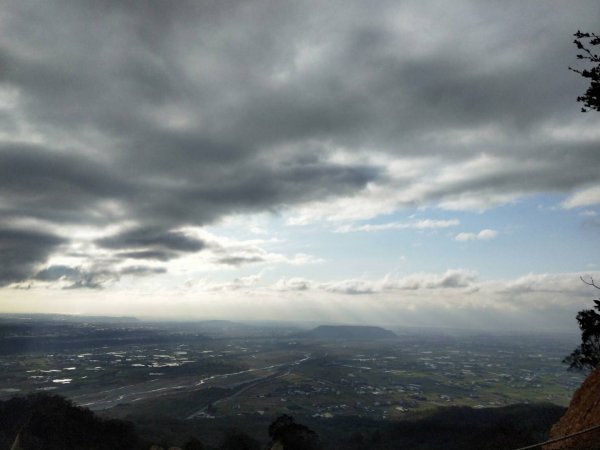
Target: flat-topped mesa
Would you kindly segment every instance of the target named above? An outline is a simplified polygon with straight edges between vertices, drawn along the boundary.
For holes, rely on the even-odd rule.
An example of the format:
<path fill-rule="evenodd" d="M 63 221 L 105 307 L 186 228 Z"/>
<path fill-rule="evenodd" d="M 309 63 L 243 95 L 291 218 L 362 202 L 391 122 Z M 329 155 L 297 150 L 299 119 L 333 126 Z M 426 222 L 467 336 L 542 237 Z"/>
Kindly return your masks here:
<path fill-rule="evenodd" d="M 324 325 L 316 328 L 309 332 L 309 336 L 318 339 L 363 339 L 367 340 L 378 339 L 388 339 L 398 337 L 395 333 L 380 327 L 374 326 L 362 326 L 344 325 L 340 326 Z"/>

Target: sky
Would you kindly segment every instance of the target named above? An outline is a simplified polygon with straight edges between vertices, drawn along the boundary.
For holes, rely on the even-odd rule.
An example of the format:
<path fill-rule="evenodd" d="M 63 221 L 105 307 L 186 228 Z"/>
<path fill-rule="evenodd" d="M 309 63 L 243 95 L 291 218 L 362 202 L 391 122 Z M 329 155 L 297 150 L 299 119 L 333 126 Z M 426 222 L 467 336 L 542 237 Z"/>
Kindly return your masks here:
<path fill-rule="evenodd" d="M 599 31 L 600 5 L 597 1 L 312 1 L 222 0 L 218 1 L 4 0 L 0 20 L 0 312 L 133 315 L 141 318 L 271 320 L 541 331 L 576 331 L 575 313 L 590 306 L 598 292 L 580 280 L 600 279 L 600 113 L 582 113 L 576 100 L 588 83 L 567 67 L 581 67 L 572 35 L 577 31 Z"/>

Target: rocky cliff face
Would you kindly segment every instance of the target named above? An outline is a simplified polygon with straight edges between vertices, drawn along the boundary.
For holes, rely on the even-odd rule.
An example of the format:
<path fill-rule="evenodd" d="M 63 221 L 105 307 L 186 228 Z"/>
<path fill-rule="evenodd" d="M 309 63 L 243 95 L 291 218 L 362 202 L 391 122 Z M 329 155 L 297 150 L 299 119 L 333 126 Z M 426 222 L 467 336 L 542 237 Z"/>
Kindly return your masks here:
<path fill-rule="evenodd" d="M 600 425 L 600 367 L 594 370 L 585 380 L 575 393 L 568 409 L 564 415 L 552 428 L 550 434 L 550 439 L 553 439 L 579 432 L 585 429 Z M 556 443 L 547 445 L 543 447 L 544 450 L 581 449 L 589 450 L 600 449 L 600 429 Z"/>

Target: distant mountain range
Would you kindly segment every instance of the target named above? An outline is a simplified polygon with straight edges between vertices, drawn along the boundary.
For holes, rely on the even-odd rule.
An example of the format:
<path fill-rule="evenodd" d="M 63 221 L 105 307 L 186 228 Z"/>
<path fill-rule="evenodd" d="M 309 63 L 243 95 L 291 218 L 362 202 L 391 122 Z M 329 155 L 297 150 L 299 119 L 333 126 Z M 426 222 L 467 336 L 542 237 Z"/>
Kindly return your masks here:
<path fill-rule="evenodd" d="M 344 325 L 340 326 L 326 325 L 317 327 L 308 333 L 309 336 L 316 339 L 364 339 L 368 340 L 377 339 L 382 339 L 397 338 L 396 334 L 383 328 L 375 326 L 362 326 Z"/>

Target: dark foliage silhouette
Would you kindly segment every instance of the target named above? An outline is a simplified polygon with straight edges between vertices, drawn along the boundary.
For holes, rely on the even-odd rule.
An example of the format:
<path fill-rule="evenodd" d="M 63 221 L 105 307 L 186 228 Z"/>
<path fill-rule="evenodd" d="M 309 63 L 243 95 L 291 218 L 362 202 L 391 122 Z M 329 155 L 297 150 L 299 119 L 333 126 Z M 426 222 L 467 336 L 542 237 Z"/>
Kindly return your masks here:
<path fill-rule="evenodd" d="M 576 317 L 581 333 L 581 344 L 568 356 L 562 361 L 569 365 L 569 370 L 590 370 L 595 368 L 600 361 L 600 298 L 593 300 L 595 306 L 591 309 L 579 311 Z M 600 290 L 600 286 L 595 283 L 593 279 L 587 281 L 582 278 L 583 282 Z"/>
<path fill-rule="evenodd" d="M 284 450 L 316 450 L 320 448 L 318 435 L 312 430 L 306 426 L 295 423 L 293 417 L 285 414 L 276 419 L 269 427 L 269 436 L 271 437 L 273 444 L 279 443 Z"/>
<path fill-rule="evenodd" d="M 201 441 L 194 437 L 191 437 L 185 444 L 183 448 L 183 450 L 205 450 L 205 448 Z"/>
<path fill-rule="evenodd" d="M 131 450 L 142 448 L 141 444 L 135 432 L 132 424 L 118 420 L 107 420 L 99 418 L 86 408 L 75 407 L 71 402 L 59 396 L 40 394 L 33 394 L 26 397 L 16 397 L 0 403 L 0 448 L 10 448 L 15 438 L 19 435 L 20 448 L 24 450 L 77 450 L 81 449 L 98 450 Z"/>
<path fill-rule="evenodd" d="M 385 436 L 384 440 L 392 444 L 384 448 L 423 450 L 476 450 L 485 449 L 490 450 L 513 449 L 543 441 L 547 439 L 550 427 L 564 414 L 564 408 L 546 403 L 545 405 L 513 405 L 502 408 L 474 409 L 467 407 L 454 407 L 442 408 L 419 420 L 406 420 L 397 422 L 389 436 Z"/>
<path fill-rule="evenodd" d="M 260 443 L 247 434 L 240 431 L 231 431 L 226 433 L 221 443 L 218 448 L 221 450 L 261 450 Z"/>
<path fill-rule="evenodd" d="M 590 69 L 578 69 L 569 67 L 569 69 L 590 80 L 590 84 L 584 95 L 578 97 L 577 101 L 583 103 L 582 112 L 586 112 L 590 110 L 600 111 L 600 58 L 598 54 L 594 53 L 593 47 L 600 45 L 600 35 L 593 33 L 584 33 L 578 31 L 574 34 L 575 38 L 574 43 L 581 52 L 577 54 L 577 59 L 587 61 L 593 64 Z"/>

